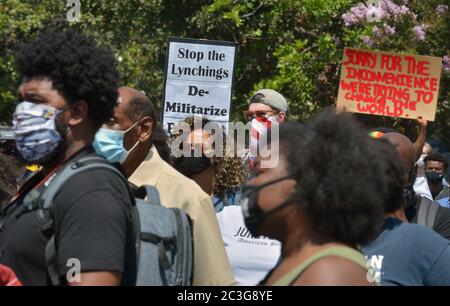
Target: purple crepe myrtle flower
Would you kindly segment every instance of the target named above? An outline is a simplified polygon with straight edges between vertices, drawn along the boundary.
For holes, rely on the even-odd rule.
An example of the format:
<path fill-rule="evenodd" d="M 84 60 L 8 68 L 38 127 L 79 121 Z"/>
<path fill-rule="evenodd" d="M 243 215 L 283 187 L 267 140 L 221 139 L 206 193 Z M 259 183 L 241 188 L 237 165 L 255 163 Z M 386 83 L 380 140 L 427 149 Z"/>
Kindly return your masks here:
<path fill-rule="evenodd" d="M 376 26 L 373 26 L 372 29 L 372 31 L 375 37 L 377 38 L 381 38 L 382 36 L 380 29 Z"/>
<path fill-rule="evenodd" d="M 425 39 L 425 29 L 423 25 L 416 25 L 418 26 L 414 26 L 413 30 L 417 40 L 420 41 L 424 41 Z"/>
<path fill-rule="evenodd" d="M 448 6 L 446 5 L 441 4 L 436 7 L 435 12 L 438 16 L 441 16 L 445 14 L 448 10 Z"/>
<path fill-rule="evenodd" d="M 366 36 L 365 36 L 361 38 L 363 39 L 362 40 L 367 46 L 367 47 L 371 48 L 374 44 L 374 42 L 370 37 Z"/>
<path fill-rule="evenodd" d="M 446 56 L 443 57 L 443 67 L 444 71 L 448 73 L 449 71 L 450 73 L 450 57 L 446 55 Z"/>
<path fill-rule="evenodd" d="M 396 33 L 395 28 L 396 27 L 392 27 L 386 24 L 384 24 L 384 31 L 386 35 L 391 36 L 395 34 Z"/>

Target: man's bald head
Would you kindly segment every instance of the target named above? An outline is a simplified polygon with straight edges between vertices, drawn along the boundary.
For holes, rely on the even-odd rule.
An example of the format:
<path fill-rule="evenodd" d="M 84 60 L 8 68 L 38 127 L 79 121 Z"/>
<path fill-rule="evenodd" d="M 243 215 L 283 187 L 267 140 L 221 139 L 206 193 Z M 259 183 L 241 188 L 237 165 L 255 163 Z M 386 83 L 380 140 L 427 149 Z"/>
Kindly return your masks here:
<path fill-rule="evenodd" d="M 132 121 L 136 121 L 142 118 L 147 116 L 151 118 L 155 125 L 157 124 L 156 111 L 153 105 L 146 95 L 142 92 L 136 89 L 129 87 L 121 87 L 118 89 L 119 95 L 118 108 L 122 110 L 128 118 Z"/>
<path fill-rule="evenodd" d="M 130 102 L 128 101 L 134 98 L 142 98 L 142 99 L 146 98 L 145 94 L 142 92 L 136 89 L 129 87 L 127 87 L 123 86 L 118 89 L 119 95 L 121 102 Z"/>
<path fill-rule="evenodd" d="M 394 145 L 399 155 L 405 166 L 408 170 L 413 168 L 416 161 L 415 158 L 415 153 L 414 146 L 410 139 L 404 135 L 400 133 L 394 132 L 390 132 L 383 135 L 381 138 L 386 139 Z"/>

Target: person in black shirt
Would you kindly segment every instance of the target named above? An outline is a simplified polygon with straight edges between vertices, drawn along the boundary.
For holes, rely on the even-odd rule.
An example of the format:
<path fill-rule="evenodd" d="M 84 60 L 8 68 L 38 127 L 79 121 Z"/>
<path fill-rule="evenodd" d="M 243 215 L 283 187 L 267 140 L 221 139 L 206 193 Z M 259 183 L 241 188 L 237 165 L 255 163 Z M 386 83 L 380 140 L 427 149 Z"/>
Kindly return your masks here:
<path fill-rule="evenodd" d="M 425 168 L 425 175 L 427 179 L 427 182 L 434 200 L 449 199 L 449 188 L 443 184 L 443 180 L 448 167 L 448 162 L 445 156 L 441 154 L 437 153 L 433 153 L 424 158 Z"/>
<path fill-rule="evenodd" d="M 416 156 L 413 144 L 407 137 L 402 134 L 395 132 L 390 132 L 383 135 L 381 138 L 387 140 L 394 145 L 400 157 L 407 172 L 407 178 L 405 189 L 405 193 L 404 205 L 396 210 L 394 214 L 397 218 L 405 222 L 417 223 L 417 219 L 421 201 L 421 197 L 415 194 L 413 190 L 413 184 L 415 180 L 417 167 L 415 164 Z M 436 213 L 432 229 L 446 239 L 450 240 L 450 208 L 439 206 Z"/>
<path fill-rule="evenodd" d="M 42 165 L 42 169 L 29 179 L 0 214 L 0 263 L 10 267 L 24 285 L 47 285 L 51 283 L 49 277 L 45 254 L 45 250 L 49 237 L 42 231 L 37 216 L 37 210 L 25 207 L 24 203 L 27 197 L 49 185 L 60 170 L 81 158 L 95 154 L 91 145 L 97 129 L 111 117 L 117 100 L 117 84 L 119 76 L 115 66 L 114 56 L 108 48 L 96 46 L 92 37 L 86 36 L 74 29 L 50 30 L 40 35 L 36 40 L 22 46 L 17 55 L 17 65 L 24 79 L 18 90 L 18 103 L 13 121 L 17 148 L 24 160 Z M 131 205 L 132 201 L 125 181 L 110 170 L 94 169 L 74 175 L 62 187 L 53 202 L 53 225 L 58 273 L 62 284 L 75 285 L 112 285 L 127 284 L 131 263 L 132 246 Z"/>

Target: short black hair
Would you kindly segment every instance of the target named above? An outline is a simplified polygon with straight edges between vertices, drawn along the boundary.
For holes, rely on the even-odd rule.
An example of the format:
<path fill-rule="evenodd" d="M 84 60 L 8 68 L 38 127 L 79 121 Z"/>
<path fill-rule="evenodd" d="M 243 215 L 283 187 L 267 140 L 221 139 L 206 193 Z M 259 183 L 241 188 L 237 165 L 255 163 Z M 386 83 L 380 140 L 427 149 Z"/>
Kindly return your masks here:
<path fill-rule="evenodd" d="M 335 241 L 350 245 L 364 244 L 377 236 L 382 225 L 384 214 L 384 207 L 388 190 L 384 159 L 380 159 L 375 148 L 375 140 L 370 138 L 364 130 L 348 114 L 336 114 L 334 110 L 325 110 L 305 125 L 289 122 L 280 125 L 280 145 L 283 150 L 280 154 L 284 155 L 288 165 L 288 170 L 298 183 L 292 199 L 297 203 L 300 211 L 308 217 L 315 241 L 323 243 Z"/>
<path fill-rule="evenodd" d="M 444 164 L 444 170 L 447 170 L 448 166 L 448 162 L 447 158 L 443 155 L 439 153 L 431 153 L 431 154 L 427 156 L 424 159 L 424 161 L 425 165 L 428 161 L 433 161 L 440 162 Z"/>
<path fill-rule="evenodd" d="M 61 28 L 57 30 L 53 28 L 45 31 L 33 41 L 21 45 L 16 57 L 18 69 L 22 76 L 28 78 L 47 78 L 52 81 L 54 87 L 66 100 L 69 105 L 81 100 L 85 101 L 88 105 L 88 114 L 98 128 L 113 116 L 113 109 L 116 105 L 118 96 L 117 88 L 119 77 L 114 56 L 109 47 L 103 46 L 97 46 L 92 36 L 85 35 L 75 28 Z"/>

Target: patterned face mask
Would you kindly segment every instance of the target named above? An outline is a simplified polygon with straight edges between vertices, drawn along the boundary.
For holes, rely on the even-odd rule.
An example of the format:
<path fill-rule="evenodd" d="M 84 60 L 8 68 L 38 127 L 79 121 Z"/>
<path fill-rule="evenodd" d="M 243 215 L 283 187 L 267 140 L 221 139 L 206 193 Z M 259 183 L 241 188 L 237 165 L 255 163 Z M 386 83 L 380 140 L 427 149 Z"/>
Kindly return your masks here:
<path fill-rule="evenodd" d="M 63 141 L 61 134 L 57 131 L 55 118 L 60 114 L 66 110 L 58 110 L 50 106 L 42 104 L 38 104 L 25 101 L 17 105 L 13 118 L 13 125 L 16 143 L 17 148 L 24 160 L 33 163 L 45 163 L 55 154 Z"/>
<path fill-rule="evenodd" d="M 250 168 L 253 168 L 254 161 L 259 153 L 259 142 L 261 138 L 266 135 L 272 124 L 278 122 L 275 115 L 271 115 L 264 117 L 257 117 L 251 120 L 250 127 L 250 149 L 249 160 L 248 160 Z"/>

